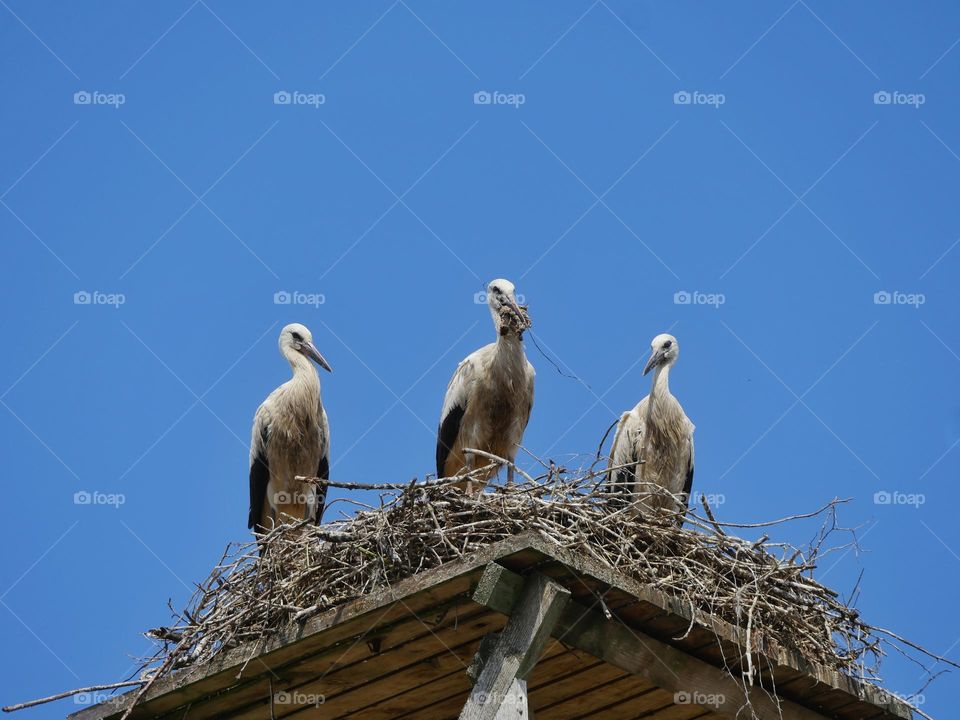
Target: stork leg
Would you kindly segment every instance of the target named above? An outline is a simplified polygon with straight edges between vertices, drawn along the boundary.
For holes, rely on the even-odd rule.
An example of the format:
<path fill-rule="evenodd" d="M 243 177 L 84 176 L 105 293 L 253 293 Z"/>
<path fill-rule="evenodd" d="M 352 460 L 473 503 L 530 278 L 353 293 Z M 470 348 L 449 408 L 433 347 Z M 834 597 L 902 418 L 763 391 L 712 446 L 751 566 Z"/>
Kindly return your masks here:
<path fill-rule="evenodd" d="M 473 453 L 464 453 L 464 458 L 465 468 L 467 473 L 472 472 L 474 468 L 474 457 Z M 466 494 L 473 494 L 473 481 L 471 477 L 466 483 Z"/>
<path fill-rule="evenodd" d="M 258 527 L 259 533 L 266 533 L 274 527 L 276 523 L 276 517 L 275 512 L 269 502 L 265 502 Z"/>

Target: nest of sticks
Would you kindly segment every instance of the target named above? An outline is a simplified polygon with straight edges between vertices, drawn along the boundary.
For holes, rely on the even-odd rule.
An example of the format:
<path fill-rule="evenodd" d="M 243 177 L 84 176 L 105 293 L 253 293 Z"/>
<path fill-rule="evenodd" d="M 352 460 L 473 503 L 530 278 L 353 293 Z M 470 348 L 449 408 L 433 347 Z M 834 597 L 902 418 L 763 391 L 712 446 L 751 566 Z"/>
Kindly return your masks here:
<path fill-rule="evenodd" d="M 523 483 L 492 487 L 480 495 L 470 495 L 451 485 L 460 477 L 399 485 L 364 485 L 307 479 L 311 483 L 380 490 L 380 507 L 362 506 L 355 512 L 320 527 L 305 522 L 277 527 L 258 542 L 230 547 L 171 627 L 153 629 L 148 635 L 161 642 L 154 656 L 146 660 L 143 678 L 156 678 L 181 668 L 209 662 L 227 650 L 249 643 L 253 656 L 274 633 L 319 613 L 523 532 L 538 531 L 558 548 L 582 554 L 734 626 L 748 641 L 769 642 L 794 650 L 809 660 L 863 680 L 874 680 L 882 651 L 879 635 L 831 590 L 811 577 L 826 538 L 836 528 L 836 501 L 805 517 L 822 516 L 823 526 L 811 547 L 800 549 L 762 539 L 750 541 L 733 536 L 704 503 L 704 518 L 688 510 L 681 525 L 669 509 L 641 515 L 629 494 L 613 493 L 605 483 L 605 469 L 570 472 L 551 463 L 538 478 L 521 472 Z"/>
<path fill-rule="evenodd" d="M 139 687 L 121 719 L 125 720 L 158 679 L 217 659 L 222 654 L 242 646 L 253 659 L 271 638 L 291 629 L 314 615 L 519 534 L 533 531 L 562 550 L 592 558 L 613 570 L 683 602 L 702 619 L 704 613 L 731 625 L 742 648 L 779 646 L 797 652 L 809 661 L 869 684 L 879 684 L 879 662 L 890 647 L 927 669 L 928 684 L 944 671 L 940 664 L 960 669 L 958 664 L 885 629 L 865 624 L 857 610 L 812 577 L 817 563 L 825 554 L 856 546 L 856 532 L 837 525 L 837 507 L 847 501 L 836 499 L 814 512 L 762 523 L 744 524 L 720 522 L 702 496 L 702 511 L 644 510 L 657 489 L 647 487 L 633 494 L 606 484 L 607 469 L 584 468 L 574 471 L 541 462 L 543 472 L 535 477 L 514 466 L 523 483 L 491 487 L 477 496 L 460 489 L 466 480 L 477 479 L 509 461 L 478 450 L 469 451 L 491 463 L 458 477 L 399 484 L 365 484 L 301 478 L 308 485 L 382 491 L 378 508 L 345 498 L 334 502 L 353 505 L 355 510 L 321 527 L 306 521 L 280 525 L 254 542 L 231 544 L 183 610 L 173 612 L 174 624 L 146 632 L 158 645 L 153 655 L 142 659 L 139 678 L 78 689 L 2 708 L 9 712 L 57 700 L 79 693 Z M 770 540 L 767 534 L 750 541 L 730 533 L 734 528 L 759 530 L 815 517 L 822 523 L 808 546 L 800 548 Z M 730 670 L 746 688 L 760 669 L 750 650 L 740 671 Z M 836 532 L 849 533 L 853 540 L 838 546 L 827 542 Z M 931 717 L 911 704 L 916 715 Z"/>
<path fill-rule="evenodd" d="M 532 320 L 529 314 L 527 305 L 517 305 L 519 313 L 509 306 L 505 304 L 500 308 L 499 313 L 501 321 L 500 326 L 500 333 L 504 335 L 511 333 L 516 335 L 517 337 L 522 338 L 524 332 L 532 326 Z"/>

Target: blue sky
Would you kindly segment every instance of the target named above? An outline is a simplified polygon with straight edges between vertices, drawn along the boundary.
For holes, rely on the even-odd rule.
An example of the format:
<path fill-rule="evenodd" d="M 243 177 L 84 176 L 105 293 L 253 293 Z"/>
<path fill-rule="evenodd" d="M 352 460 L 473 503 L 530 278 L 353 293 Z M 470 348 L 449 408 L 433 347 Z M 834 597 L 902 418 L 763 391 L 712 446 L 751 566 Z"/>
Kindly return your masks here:
<path fill-rule="evenodd" d="M 0 357 L 0 430 L 5 438 L 8 553 L 0 571 L 3 703 L 123 676 L 149 644 L 138 633 L 168 620 L 166 599 L 180 605 L 230 541 L 246 538 L 247 442 L 254 408 L 289 373 L 275 343 L 283 323 L 304 322 L 335 370 L 321 379 L 332 428 L 332 475 L 352 481 L 406 480 L 432 471 L 436 423 L 446 383 L 458 360 L 493 337 L 488 314 L 473 298 L 492 277 L 510 277 L 529 303 L 540 345 L 571 378 L 562 376 L 530 345 L 538 392 L 525 443 L 537 454 L 574 464 L 594 449 L 609 423 L 648 391 L 640 370 L 652 336 L 671 328 L 683 350 L 670 385 L 697 426 L 697 489 L 724 498 L 717 510 L 727 521 L 759 521 L 811 510 L 836 496 L 852 498 L 841 519 L 858 530 L 863 552 L 837 552 L 820 565 L 822 580 L 847 594 L 863 571 L 858 604 L 867 620 L 959 657 L 960 630 L 951 611 L 960 587 L 960 534 L 952 492 L 960 469 L 960 328 L 958 324 L 960 129 L 960 12 L 953 3 L 659 2 L 446 3 L 421 1 L 275 4 L 199 2 L 63 4 L 2 0 L 0 214 L 4 351 Z M 883 670 L 893 691 L 910 694 L 926 682 L 918 667 L 891 656 Z M 946 717 L 960 688 L 954 674 L 924 690 L 924 711 Z M 79 707 L 69 701 L 27 712 L 56 718 Z M 776 539 L 806 541 L 815 526 L 779 530 Z"/>

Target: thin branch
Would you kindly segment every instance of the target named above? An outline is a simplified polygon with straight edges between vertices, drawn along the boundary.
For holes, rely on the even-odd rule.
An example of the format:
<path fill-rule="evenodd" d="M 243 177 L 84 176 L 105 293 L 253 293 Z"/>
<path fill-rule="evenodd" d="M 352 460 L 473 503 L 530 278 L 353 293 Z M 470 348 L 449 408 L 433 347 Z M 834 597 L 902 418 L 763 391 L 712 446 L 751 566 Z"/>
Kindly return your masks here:
<path fill-rule="evenodd" d="M 50 696 L 17 704 L 2 707 L 3 712 L 12 712 L 59 700 L 80 694 L 108 691 L 123 688 L 143 685 L 146 681 L 142 680 L 130 681 L 90 686 L 67 691 Z"/>

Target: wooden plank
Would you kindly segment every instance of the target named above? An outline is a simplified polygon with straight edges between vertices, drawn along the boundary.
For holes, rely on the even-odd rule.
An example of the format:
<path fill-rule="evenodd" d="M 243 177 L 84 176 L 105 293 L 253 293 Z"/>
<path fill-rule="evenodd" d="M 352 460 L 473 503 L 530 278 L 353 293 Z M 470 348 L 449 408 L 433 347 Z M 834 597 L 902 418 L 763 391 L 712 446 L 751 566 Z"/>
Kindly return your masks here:
<path fill-rule="evenodd" d="M 393 720 L 399 718 L 448 717 L 456 718 L 471 691 L 471 685 L 468 677 L 461 667 L 443 677 L 420 684 L 410 685 L 403 691 L 377 703 L 341 717 L 353 720 Z M 436 708 L 441 705 L 450 706 L 445 715 L 434 714 Z"/>
<path fill-rule="evenodd" d="M 512 681 L 494 717 L 494 720 L 523 720 L 530 717 L 528 707 L 527 684 L 525 680 L 515 677 Z"/>
<path fill-rule="evenodd" d="M 761 716 L 779 717 L 783 720 L 822 720 L 824 716 L 790 701 L 782 701 L 779 706 L 762 690 L 758 688 L 745 690 L 726 672 L 626 625 L 616 618 L 608 621 L 601 613 L 571 603 L 563 611 L 554 628 L 554 634 L 566 644 L 576 647 L 628 672 L 639 675 L 652 684 L 674 693 L 689 693 L 701 701 L 694 704 L 711 704 L 708 709 L 737 718 L 747 698 Z M 490 600 L 504 603 L 498 610 L 508 612 L 510 608 L 504 592 L 490 592 Z M 516 587 L 518 580 L 509 577 L 507 570 L 497 578 L 504 586 Z"/>
<path fill-rule="evenodd" d="M 636 716 L 644 718 L 644 720 L 698 720 L 715 714 L 703 710 L 699 706 L 690 705 L 672 705 L 656 712 L 650 715 Z M 772 718 L 769 720 L 776 720 L 776 718 Z"/>
<path fill-rule="evenodd" d="M 221 660 L 202 667 L 191 668 L 159 681 L 158 686 L 171 686 L 175 689 L 159 695 L 150 694 L 150 700 L 137 706 L 131 715 L 132 720 L 144 720 L 192 706 L 199 709 L 205 699 L 211 699 L 217 714 L 234 707 L 234 697 L 240 706 L 249 701 L 250 695 L 269 697 L 263 690 L 271 680 L 294 681 L 298 676 L 296 668 L 305 655 L 343 652 L 352 647 L 354 653 L 367 650 L 363 639 L 385 631 L 399 623 L 408 623 L 411 614 L 425 613 L 436 607 L 464 601 L 480 572 L 475 568 L 472 573 L 455 577 L 434 588 L 418 588 L 419 583 L 412 584 L 407 594 L 400 589 L 390 593 L 378 593 L 325 613 L 302 629 L 303 638 L 262 654 L 247 646 L 231 651 Z M 70 716 L 70 720 L 103 720 L 117 716 L 126 705 L 129 694 Z M 90 712 L 100 708 L 102 714 Z"/>
<path fill-rule="evenodd" d="M 658 688 L 653 688 L 608 705 L 594 708 L 579 717 L 594 720 L 632 720 L 638 717 L 652 717 L 657 712 L 674 705 L 672 695 Z"/>
<path fill-rule="evenodd" d="M 409 615 L 393 625 L 378 628 L 372 644 L 370 636 L 350 639 L 308 656 L 294 666 L 274 670 L 275 675 L 260 678 L 230 691 L 229 697 L 208 696 L 190 706 L 189 713 L 191 720 L 200 720 L 218 715 L 228 710 L 236 720 L 247 720 L 264 716 L 258 709 L 268 706 L 271 693 L 286 693 L 292 697 L 309 696 L 331 698 L 339 693 L 410 664 L 444 651 L 447 645 L 463 643 L 503 626 L 504 616 L 476 606 L 465 597 L 455 604 L 430 609 L 430 614 Z M 277 716 L 285 715 L 284 708 L 277 708 Z M 183 714 L 179 708 L 171 712 Z"/>
<path fill-rule="evenodd" d="M 403 693 L 373 706 L 367 707 L 355 716 L 364 720 L 398 720 L 402 718 L 422 717 L 431 718 L 457 718 L 471 688 L 467 677 L 461 670 L 447 677 L 423 687 L 409 687 Z M 528 687 L 532 687 L 533 680 L 541 671 L 542 667 L 558 661 L 565 667 L 563 659 L 571 654 L 560 646 L 554 645 L 546 649 L 541 660 L 535 667 L 534 672 L 528 682 Z"/>
<path fill-rule="evenodd" d="M 726 660 L 735 670 L 743 654 L 741 630 L 621 574 L 581 554 L 559 549 L 551 540 L 531 531 L 488 547 L 457 562 L 446 564 L 406 579 L 389 588 L 348 603 L 283 630 L 259 652 L 251 645 L 235 649 L 206 666 L 190 668 L 158 682 L 132 716 L 136 720 L 207 704 L 225 713 L 233 706 L 234 693 L 262 694 L 270 669 L 284 679 L 302 680 L 297 667 L 307 658 L 353 642 L 358 636 L 409 620 L 409 612 L 398 602 L 402 600 L 416 613 L 467 597 L 485 565 L 494 560 L 523 573 L 537 567 L 573 589 L 573 595 L 587 599 L 594 592 L 602 594 L 610 610 L 646 635 L 659 635 L 664 644 L 677 646 L 715 666 Z M 753 649 L 764 653 L 759 667 L 770 668 L 778 696 L 806 703 L 814 697 L 839 717 L 855 720 L 865 717 L 888 720 L 913 717 L 907 706 L 879 689 L 810 662 L 789 649 L 767 643 Z M 133 694 L 76 712 L 71 718 L 78 720 L 104 720 L 121 713 Z M 688 626 L 692 619 L 698 628 L 685 640 L 677 640 L 675 629 Z M 461 679 L 443 679 L 450 697 L 463 690 Z M 697 645 L 714 634 L 718 641 Z M 806 682 L 789 682 L 802 677 Z"/>
<path fill-rule="evenodd" d="M 618 701 L 634 697 L 645 691 L 649 690 L 649 684 L 640 677 L 628 674 L 609 683 L 586 688 L 582 691 L 571 697 L 543 708 L 536 711 L 537 720 L 567 720 L 587 714 Z"/>
<path fill-rule="evenodd" d="M 515 691 L 509 698 L 516 699 L 518 686 L 514 685 L 514 680 L 525 680 L 535 665 L 570 595 L 567 589 L 537 572 L 527 578 L 515 602 L 510 604 L 510 617 L 485 663 L 460 715 L 460 720 L 503 720 L 507 717 L 521 718 L 527 716 L 527 708 L 516 706 L 505 708 L 503 715 L 499 712 L 511 689 Z M 485 570 L 474 598 L 484 595 L 488 601 L 503 601 L 492 589 L 489 593 L 481 593 L 482 588 L 500 586 L 500 577 L 511 572 L 500 566 L 492 563 Z"/>
<path fill-rule="evenodd" d="M 531 548 L 542 552 L 544 559 L 539 562 L 541 567 L 549 568 L 551 561 L 560 562 L 576 575 L 594 578 L 625 592 L 644 604 L 648 603 L 688 622 L 691 620 L 714 633 L 717 638 L 739 648 L 742 644 L 742 631 L 727 622 L 696 609 L 691 610 L 689 605 L 652 587 L 641 583 L 580 554 L 557 547 L 546 538 L 532 537 Z M 764 654 L 763 663 L 776 668 L 784 667 L 796 670 L 844 693 L 881 709 L 886 717 L 892 720 L 896 718 L 912 719 L 913 713 L 906 704 L 873 685 L 863 683 L 824 666 L 811 662 L 794 651 L 770 642 L 759 643 L 753 650 Z M 728 661 L 743 654 L 743 649 L 727 654 Z M 509 555 L 497 561 L 510 567 Z"/>
<path fill-rule="evenodd" d="M 598 664 L 564 676 L 560 676 L 531 690 L 531 706 L 535 713 L 537 718 L 548 708 L 574 699 L 598 687 L 605 687 L 631 675 L 619 668 L 606 663 Z"/>
<path fill-rule="evenodd" d="M 482 638 L 489 632 L 503 627 L 503 616 L 490 613 L 475 622 L 447 628 L 436 636 L 429 635 L 416 644 L 422 649 L 418 657 L 415 651 L 405 658 L 393 653 L 345 668 L 301 687 L 298 692 L 325 696 L 323 711 L 328 716 L 339 716 L 359 711 L 379 701 L 396 695 L 409 688 L 419 687 L 453 673 L 462 673 L 479 647 Z M 296 712 L 277 711 L 274 717 L 285 718 L 297 714 Z M 423 704 L 428 696 L 421 692 L 418 700 Z M 246 715 L 240 715 L 236 720 L 249 720 Z"/>
<path fill-rule="evenodd" d="M 554 643 L 554 646 L 548 645 L 543 657 L 529 677 L 528 680 L 531 691 L 536 691 L 550 684 L 566 681 L 580 672 L 592 670 L 603 663 L 595 658 L 563 648 L 559 643 Z M 551 657 L 546 657 L 553 646 L 564 649 L 561 652 Z"/>
<path fill-rule="evenodd" d="M 184 707 L 208 695 L 222 694 L 245 684 L 255 676 L 268 677 L 266 666 L 275 671 L 300 657 L 334 643 L 396 620 L 407 613 L 404 602 L 418 612 L 471 589 L 483 568 L 497 558 L 527 550 L 531 545 L 531 534 L 522 534 L 483 549 L 460 560 L 442 565 L 402 580 L 394 585 L 323 612 L 302 623 L 295 623 L 277 632 L 261 650 L 253 642 L 224 653 L 211 663 L 186 669 L 158 681 L 130 716 L 135 720 L 153 717 L 179 707 Z M 70 720 L 106 720 L 122 713 L 137 692 L 129 692 L 70 715 Z M 262 662 L 249 660 L 257 656 Z"/>

